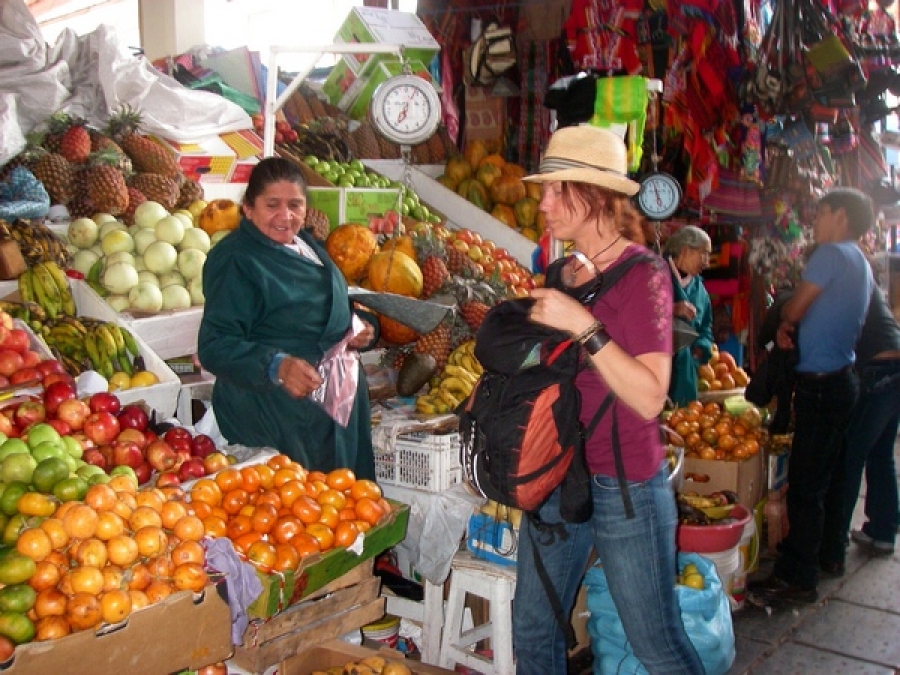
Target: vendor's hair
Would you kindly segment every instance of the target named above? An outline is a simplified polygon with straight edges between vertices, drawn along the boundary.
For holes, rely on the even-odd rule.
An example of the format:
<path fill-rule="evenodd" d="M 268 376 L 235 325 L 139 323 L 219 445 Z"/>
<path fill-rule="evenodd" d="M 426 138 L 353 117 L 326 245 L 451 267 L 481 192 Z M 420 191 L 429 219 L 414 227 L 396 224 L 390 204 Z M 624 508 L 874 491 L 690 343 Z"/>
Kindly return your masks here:
<path fill-rule="evenodd" d="M 819 200 L 818 204 L 828 206 L 832 211 L 843 209 L 846 214 L 850 233 L 857 239 L 875 226 L 875 215 L 872 200 L 868 195 L 858 189 L 847 187 L 837 187 L 832 189 Z"/>
<path fill-rule="evenodd" d="M 711 245 L 711 240 L 708 234 L 699 227 L 689 225 L 683 227 L 669 237 L 664 247 L 664 253 L 676 256 L 680 254 L 684 248 L 697 249 L 705 248 Z"/>
<path fill-rule="evenodd" d="M 561 201 L 571 212 L 579 200 L 586 205 L 588 218 L 598 219 L 604 216 L 614 221 L 617 229 L 625 238 L 642 245 L 646 245 L 647 241 L 642 224 L 643 219 L 632 203 L 631 198 L 617 192 L 592 184 L 574 181 L 562 181 Z"/>
<path fill-rule="evenodd" d="M 300 169 L 293 163 L 281 157 L 270 157 L 262 160 L 253 168 L 249 177 L 248 184 L 243 197 L 243 203 L 253 207 L 257 197 L 271 184 L 280 181 L 288 181 L 298 184 L 306 195 L 307 183 Z"/>

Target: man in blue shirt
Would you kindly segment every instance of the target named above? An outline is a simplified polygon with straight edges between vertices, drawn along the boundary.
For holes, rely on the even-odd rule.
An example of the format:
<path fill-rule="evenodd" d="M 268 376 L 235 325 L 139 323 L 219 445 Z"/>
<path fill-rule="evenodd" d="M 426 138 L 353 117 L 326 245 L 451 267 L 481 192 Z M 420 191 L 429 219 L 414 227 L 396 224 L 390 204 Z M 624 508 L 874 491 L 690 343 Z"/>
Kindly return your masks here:
<path fill-rule="evenodd" d="M 820 200 L 813 227 L 815 247 L 791 299 L 783 305 L 777 336 L 778 347 L 787 349 L 800 345 L 794 398 L 795 426 L 789 464 L 787 500 L 789 533 L 779 546 L 780 553 L 771 577 L 750 587 L 750 593 L 765 601 L 815 602 L 819 570 L 833 576 L 843 574 L 845 546 L 843 531 L 844 453 L 843 438 L 860 387 L 854 370 L 855 346 L 863 326 L 874 281 L 867 261 L 855 242 L 875 224 L 872 203 L 866 194 L 851 188 L 835 188 Z"/>

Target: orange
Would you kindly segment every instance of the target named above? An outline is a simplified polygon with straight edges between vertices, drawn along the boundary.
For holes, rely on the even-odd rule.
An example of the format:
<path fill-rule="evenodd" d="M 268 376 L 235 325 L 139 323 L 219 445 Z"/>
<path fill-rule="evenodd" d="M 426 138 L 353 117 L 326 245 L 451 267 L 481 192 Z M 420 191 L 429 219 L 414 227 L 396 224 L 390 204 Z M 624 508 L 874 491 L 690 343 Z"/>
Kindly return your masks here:
<path fill-rule="evenodd" d="M 297 481 L 301 480 L 301 474 L 297 472 L 294 468 L 284 468 L 276 470 L 273 476 L 273 487 L 279 488 L 289 481 Z"/>
<path fill-rule="evenodd" d="M 325 524 L 316 522 L 307 526 L 306 533 L 314 537 L 318 543 L 321 551 L 326 551 L 332 548 L 334 544 L 334 533 L 332 529 Z"/>
<path fill-rule="evenodd" d="M 256 506 L 251 517 L 251 523 L 254 531 L 264 534 L 268 534 L 272 529 L 278 519 L 277 509 L 269 504 L 262 504 Z"/>
<path fill-rule="evenodd" d="M 266 464 L 256 464 L 254 468 L 259 479 L 260 486 L 261 490 L 270 490 L 273 486 L 274 472 L 275 472 L 273 468 Z"/>
<path fill-rule="evenodd" d="M 167 501 L 162 506 L 160 512 L 163 527 L 171 530 L 179 520 L 188 514 L 188 505 L 181 501 Z M 204 504 L 205 507 L 210 508 L 208 504 Z M 200 518 L 199 514 L 193 514 Z"/>
<path fill-rule="evenodd" d="M 299 520 L 305 524 L 309 524 L 317 522 L 322 512 L 322 508 L 312 497 L 302 496 L 295 501 L 291 507 L 292 512 Z"/>
<path fill-rule="evenodd" d="M 250 547 L 255 543 L 262 541 L 262 534 L 254 531 L 251 531 L 240 535 L 232 540 L 234 547 L 236 551 L 245 555 L 247 554 Z"/>
<path fill-rule="evenodd" d="M 259 474 L 255 466 L 248 466 L 240 469 L 243 489 L 250 493 L 258 492 L 261 488 L 261 483 Z"/>
<path fill-rule="evenodd" d="M 240 471 L 232 467 L 219 471 L 215 476 L 214 480 L 221 490 L 223 494 L 242 487 L 243 481 Z"/>
<path fill-rule="evenodd" d="M 222 508 L 230 515 L 238 514 L 244 506 L 248 503 L 249 497 L 248 493 L 240 487 L 236 487 L 231 489 L 224 491 L 221 504 Z"/>
<path fill-rule="evenodd" d="M 62 572 L 59 566 L 46 558 L 36 562 L 35 572 L 27 582 L 34 590 L 39 592 L 49 588 L 55 588 L 62 577 Z"/>
<path fill-rule="evenodd" d="M 146 591 L 153 580 L 148 567 L 145 563 L 141 562 L 132 566 L 130 570 L 130 577 L 128 581 L 128 590 Z"/>
<path fill-rule="evenodd" d="M 162 528 L 162 519 L 160 513 L 150 506 L 144 505 L 136 508 L 132 513 L 128 521 L 130 529 L 136 532 L 144 527 L 151 526 Z"/>
<path fill-rule="evenodd" d="M 264 504 L 268 504 L 272 506 L 277 510 L 280 510 L 284 505 L 279 492 L 272 490 L 269 490 L 262 492 L 256 502 L 257 506 Z"/>
<path fill-rule="evenodd" d="M 280 469 L 290 467 L 293 463 L 291 459 L 287 456 L 282 454 L 278 454 L 271 457 L 267 460 L 266 465 L 276 471 Z"/>
<path fill-rule="evenodd" d="M 104 581 L 102 589 L 103 593 L 113 589 L 125 588 L 125 573 L 123 568 L 114 564 L 108 564 L 101 569 Z"/>
<path fill-rule="evenodd" d="M 111 511 L 103 511 L 99 513 L 99 520 L 95 536 L 102 541 L 107 541 L 115 536 L 123 533 L 126 528 L 126 523 L 120 516 Z"/>
<path fill-rule="evenodd" d="M 146 557 L 151 557 L 159 555 L 166 551 L 168 544 L 168 536 L 161 527 L 153 526 L 146 526 L 134 533 L 134 539 L 137 544 L 141 556 Z"/>
<path fill-rule="evenodd" d="M 273 570 L 281 572 L 295 570 L 298 566 L 300 562 L 300 555 L 296 548 L 289 544 L 285 543 L 279 543 L 275 545 L 275 560 L 273 566 Z"/>
<path fill-rule="evenodd" d="M 122 621 L 129 616 L 132 610 L 132 600 L 130 595 L 127 590 L 115 589 L 105 593 L 100 597 L 101 611 L 103 621 L 110 624 L 114 624 Z"/>
<path fill-rule="evenodd" d="M 321 507 L 321 514 L 318 521 L 325 524 L 330 528 L 335 528 L 340 520 L 338 511 L 333 505 L 326 504 Z"/>
<path fill-rule="evenodd" d="M 337 489 L 328 489 L 318 495 L 316 500 L 321 506 L 329 505 L 339 510 L 345 507 L 347 499 L 343 492 L 338 491 Z"/>
<path fill-rule="evenodd" d="M 88 566 L 81 566 L 73 569 L 68 573 L 73 593 L 84 593 L 93 595 L 97 595 L 102 591 L 103 583 L 103 575 L 99 568 Z"/>
<path fill-rule="evenodd" d="M 149 599 L 144 591 L 135 589 L 128 589 L 129 596 L 131 597 L 132 603 L 132 613 L 150 605 Z"/>
<path fill-rule="evenodd" d="M 173 564 L 177 566 L 181 564 L 191 562 L 203 565 L 205 561 L 205 550 L 202 545 L 197 541 L 181 541 L 171 550 L 170 557 Z"/>
<path fill-rule="evenodd" d="M 52 548 L 55 550 L 61 550 L 70 542 L 70 537 L 66 531 L 62 520 L 57 517 L 51 517 L 41 522 L 39 527 L 47 533 L 51 541 Z M 73 504 L 76 502 L 68 502 Z"/>
<path fill-rule="evenodd" d="M 38 642 L 58 639 L 67 635 L 71 634 L 71 627 L 67 619 L 63 616 L 46 616 L 37 620 L 34 625 L 35 629 L 34 641 Z"/>
<path fill-rule="evenodd" d="M 125 494 L 136 495 L 138 488 L 137 482 L 133 477 L 126 475 L 119 475 L 111 478 L 107 484 L 116 492 L 119 494 Z"/>
<path fill-rule="evenodd" d="M 380 504 L 376 501 L 369 498 L 362 498 L 357 501 L 355 508 L 358 518 L 367 522 L 371 525 L 376 525 L 384 513 Z"/>
<path fill-rule="evenodd" d="M 317 539 L 306 532 L 303 532 L 291 539 L 290 544 L 297 550 L 301 560 L 310 555 L 320 552 L 320 547 Z"/>
<path fill-rule="evenodd" d="M 213 506 L 217 506 L 221 503 L 222 491 L 218 484 L 213 480 L 209 478 L 199 478 L 190 489 L 190 495 L 192 503 L 203 502 Z"/>
<path fill-rule="evenodd" d="M 102 569 L 108 560 L 108 554 L 106 544 L 95 536 L 81 541 L 77 550 L 77 554 L 72 555 L 72 560 L 82 566 L 90 566 Z"/>
<path fill-rule="evenodd" d="M 94 594 L 76 592 L 67 602 L 65 617 L 73 631 L 89 630 L 98 627 L 102 621 L 102 610 L 99 598 Z"/>
<path fill-rule="evenodd" d="M 356 512 L 354 507 L 347 507 L 340 510 L 339 513 L 339 521 L 354 521 L 357 517 Z"/>
<path fill-rule="evenodd" d="M 342 491 L 351 487 L 356 480 L 355 474 L 348 468 L 342 468 L 331 471 L 326 475 L 325 482 L 329 487 L 335 490 Z"/>
<path fill-rule="evenodd" d="M 166 501 L 165 495 L 160 490 L 153 488 L 147 488 L 139 491 L 135 496 L 138 507 L 143 506 L 148 506 L 158 512 L 161 512 L 162 506 Z"/>
<path fill-rule="evenodd" d="M 267 541 L 261 540 L 254 542 L 247 548 L 246 555 L 249 561 L 263 571 L 268 572 L 273 569 L 276 559 L 276 553 L 275 546 Z"/>
<path fill-rule="evenodd" d="M 217 516 L 211 515 L 203 519 L 202 521 L 206 534 L 212 537 L 218 538 L 227 536 L 227 526 L 226 521 Z"/>
<path fill-rule="evenodd" d="M 323 471 L 314 470 L 307 473 L 306 481 L 310 483 L 319 482 L 326 482 L 327 475 Z"/>
<path fill-rule="evenodd" d="M 290 480 L 278 486 L 278 492 L 272 494 L 278 494 L 282 505 L 290 508 L 298 498 L 307 494 L 306 484 L 296 480 Z"/>
<path fill-rule="evenodd" d="M 73 502 L 69 502 L 76 505 L 66 511 L 63 520 L 63 525 L 66 532 L 70 538 L 82 539 L 94 536 L 99 521 L 99 517 L 96 511 L 89 506 Z"/>
<path fill-rule="evenodd" d="M 296 517 L 292 515 L 279 516 L 269 534 L 272 540 L 279 544 L 286 544 L 299 534 L 304 532 L 305 528 L 302 522 Z"/>
<path fill-rule="evenodd" d="M 243 514 L 239 514 L 227 521 L 227 536 L 234 542 L 239 536 L 253 531 L 251 517 Z"/>
<path fill-rule="evenodd" d="M 144 591 L 151 605 L 159 602 L 172 594 L 175 590 L 173 586 L 169 581 L 160 579 L 153 579 Z"/>
<path fill-rule="evenodd" d="M 353 521 L 340 521 L 334 530 L 334 545 L 341 547 L 350 547 L 355 541 L 360 533 L 359 529 Z"/>
<path fill-rule="evenodd" d="M 46 531 L 40 528 L 28 528 L 21 532 L 16 542 L 16 548 L 18 552 L 37 562 L 42 561 L 50 554 L 53 549 L 52 542 Z"/>
<path fill-rule="evenodd" d="M 41 618 L 49 616 L 64 616 L 66 611 L 67 597 L 63 592 L 56 588 L 47 588 L 38 591 L 36 599 L 33 608 L 37 617 Z"/>
<path fill-rule="evenodd" d="M 173 584 L 177 590 L 187 590 L 196 593 L 202 591 L 207 584 L 208 580 L 207 574 L 202 564 L 192 562 L 188 562 L 177 566 L 173 573 Z"/>
<path fill-rule="evenodd" d="M 185 515 L 176 522 L 174 526 L 173 531 L 176 537 L 183 541 L 200 541 L 205 535 L 205 527 L 201 519 L 193 515 Z"/>
<path fill-rule="evenodd" d="M 379 485 L 373 481 L 366 479 L 359 479 L 350 487 L 350 495 L 356 500 L 363 498 L 377 499 L 381 498 L 383 494 Z"/>

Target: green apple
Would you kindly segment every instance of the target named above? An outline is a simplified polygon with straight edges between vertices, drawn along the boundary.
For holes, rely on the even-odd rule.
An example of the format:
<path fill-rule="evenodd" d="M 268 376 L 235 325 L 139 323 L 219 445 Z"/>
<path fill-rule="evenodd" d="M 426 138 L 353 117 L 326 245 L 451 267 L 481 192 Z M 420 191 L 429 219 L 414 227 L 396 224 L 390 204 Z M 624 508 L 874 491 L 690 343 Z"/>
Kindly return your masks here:
<path fill-rule="evenodd" d="M 76 470 L 76 474 L 87 480 L 96 475 L 106 475 L 105 471 L 101 467 L 91 464 L 85 463 Z"/>
<path fill-rule="evenodd" d="M 33 450 L 41 444 L 45 442 L 52 442 L 59 445 L 61 439 L 60 434 L 50 425 L 46 423 L 39 423 L 28 429 L 27 442 L 29 447 Z"/>
<path fill-rule="evenodd" d="M 105 484 L 110 482 L 111 478 L 109 475 L 101 471 L 101 473 L 92 475 L 87 479 L 89 485 L 101 484 Z"/>
<path fill-rule="evenodd" d="M 82 459 L 84 450 L 82 445 L 74 438 L 70 436 L 64 436 L 62 439 L 62 443 L 67 454 L 76 459 Z"/>
<path fill-rule="evenodd" d="M 129 466 L 125 465 L 120 465 L 111 469 L 109 473 L 109 477 L 114 477 L 120 475 L 125 475 L 131 477 L 138 485 L 138 479 L 136 474 L 133 468 Z"/>
<path fill-rule="evenodd" d="M 68 455 L 61 442 L 57 443 L 47 441 L 41 443 L 32 449 L 31 453 L 34 458 L 39 463 L 45 459 L 54 457 L 61 459 Z"/>
<path fill-rule="evenodd" d="M 8 455 L 15 454 L 30 454 L 30 450 L 27 444 L 19 438 L 9 438 L 0 447 L 0 461 L 3 461 Z"/>
<path fill-rule="evenodd" d="M 38 462 L 31 454 L 25 453 L 15 453 L 6 457 L 0 464 L 0 479 L 7 483 L 15 481 L 19 481 L 28 484 L 31 482 L 32 476 Z"/>

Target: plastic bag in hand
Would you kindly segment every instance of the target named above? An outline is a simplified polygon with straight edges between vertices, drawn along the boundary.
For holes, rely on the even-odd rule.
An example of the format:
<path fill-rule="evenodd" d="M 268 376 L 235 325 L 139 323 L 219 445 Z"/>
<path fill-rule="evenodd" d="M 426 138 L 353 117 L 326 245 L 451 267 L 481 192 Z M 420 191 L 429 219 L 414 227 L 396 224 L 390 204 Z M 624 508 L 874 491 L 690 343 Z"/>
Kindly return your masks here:
<path fill-rule="evenodd" d="M 359 378 L 359 367 L 360 359 L 358 351 L 349 347 L 350 341 L 364 329 L 364 323 L 354 314 L 351 326 L 344 338 L 330 349 L 323 357 L 318 366 L 318 372 L 324 382 L 308 396 L 318 404 L 337 422 L 344 428 L 349 423 L 355 401 Z"/>

